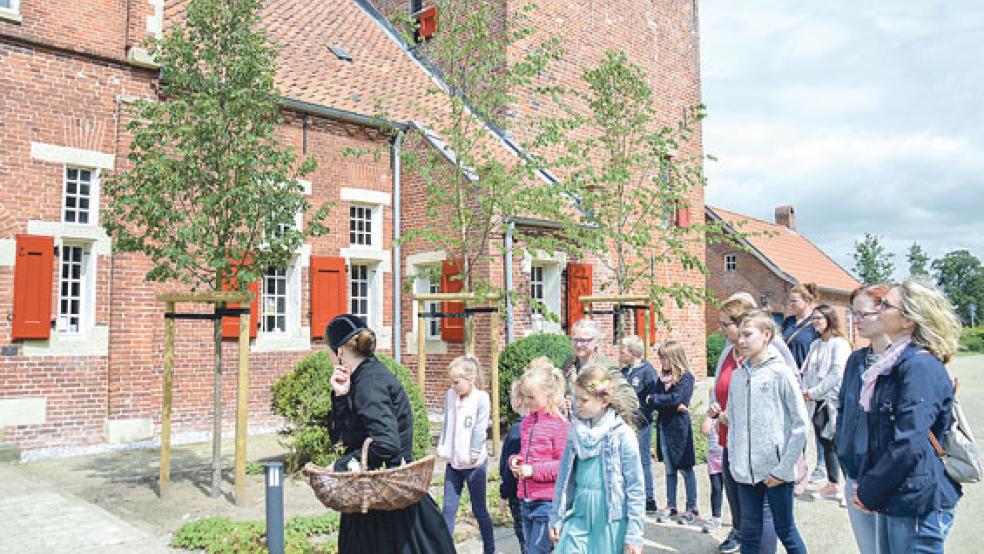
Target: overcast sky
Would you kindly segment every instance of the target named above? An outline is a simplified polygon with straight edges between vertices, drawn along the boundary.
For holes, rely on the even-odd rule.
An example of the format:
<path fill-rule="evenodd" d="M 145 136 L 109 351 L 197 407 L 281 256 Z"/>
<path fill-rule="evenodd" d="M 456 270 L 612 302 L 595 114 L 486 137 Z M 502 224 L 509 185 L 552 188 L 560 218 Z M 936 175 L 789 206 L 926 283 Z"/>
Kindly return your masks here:
<path fill-rule="evenodd" d="M 775 205 L 794 204 L 798 229 L 849 271 L 854 242 L 868 232 L 879 234 L 894 253 L 898 277 L 909 274 L 905 254 L 913 241 L 919 242 L 933 259 L 957 248 L 966 248 L 984 260 L 984 1 L 893 0 L 889 1 L 704 0 L 700 3 L 703 97 L 709 113 L 704 126 L 704 148 L 719 161 L 707 163 L 707 203 L 772 221 Z"/>

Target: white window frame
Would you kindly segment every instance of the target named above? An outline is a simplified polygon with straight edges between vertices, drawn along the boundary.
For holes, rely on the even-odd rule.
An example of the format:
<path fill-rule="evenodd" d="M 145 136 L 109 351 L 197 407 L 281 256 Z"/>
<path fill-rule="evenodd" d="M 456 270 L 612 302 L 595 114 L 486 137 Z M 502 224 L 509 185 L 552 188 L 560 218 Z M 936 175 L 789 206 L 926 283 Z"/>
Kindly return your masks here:
<path fill-rule="evenodd" d="M 732 253 L 730 254 L 724 254 L 724 269 L 726 273 L 732 273 L 737 271 L 737 255 Z"/>
<path fill-rule="evenodd" d="M 260 332 L 272 334 L 287 334 L 290 311 L 289 305 L 290 291 L 288 270 L 282 270 L 268 267 L 261 277 L 259 310 L 260 308 Z M 269 285 L 275 283 L 274 289 L 279 286 L 281 280 L 283 287 L 282 295 L 278 290 L 271 291 Z M 277 307 L 281 297 L 283 301 L 283 310 L 282 315 Z M 268 322 L 272 317 L 273 325 L 269 327 Z M 273 313 L 269 313 L 271 306 Z M 282 324 L 278 320 L 282 317 Z"/>
<path fill-rule="evenodd" d="M 534 255 L 527 253 L 524 256 L 522 271 L 530 276 L 532 289 L 533 268 L 541 268 L 543 280 L 543 304 L 547 310 L 560 318 L 562 313 L 562 271 L 567 262 L 566 255 L 547 255 L 541 252 Z M 527 330 L 527 334 L 543 332 L 552 333 L 564 333 L 560 323 L 548 319 L 542 314 L 536 313 L 530 301 L 530 326 Z"/>
<path fill-rule="evenodd" d="M 366 266 L 366 320 L 367 326 L 377 333 L 377 337 L 381 337 L 383 316 L 382 310 L 383 306 L 382 268 L 377 260 L 352 259 L 348 260 L 347 279 L 348 302 L 347 307 L 351 313 L 356 313 L 352 308 L 352 303 L 355 297 L 352 293 L 352 281 L 355 276 L 356 266 Z"/>
<path fill-rule="evenodd" d="M 20 12 L 20 0 L 10 0 L 11 5 L 8 7 L 4 7 L 0 6 L 0 19 L 4 19 L 21 23 L 22 19 Z"/>
<path fill-rule="evenodd" d="M 349 245 L 352 248 L 365 249 L 381 249 L 383 244 L 382 237 L 382 210 L 380 205 L 376 205 L 354 202 L 349 204 L 349 214 L 348 218 L 349 226 Z M 352 234 L 351 225 L 353 220 L 351 212 L 352 208 L 368 210 L 369 214 L 368 222 L 371 228 L 369 234 L 369 244 L 362 244 L 352 241 Z"/>
<path fill-rule="evenodd" d="M 72 241 L 66 240 L 59 245 L 58 258 L 58 275 L 56 333 L 62 336 L 74 336 L 85 337 L 92 334 L 95 318 L 95 268 L 96 256 L 91 242 L 85 241 Z M 69 329 L 68 316 L 63 311 L 62 305 L 64 300 L 62 290 L 65 283 L 64 274 L 64 257 L 67 250 L 77 248 L 81 250 L 80 268 L 78 325 L 76 330 Z"/>
<path fill-rule="evenodd" d="M 99 168 L 83 166 L 72 164 L 65 164 L 63 167 L 62 178 L 62 195 L 60 221 L 69 224 L 91 226 L 98 226 L 99 220 L 99 206 L 100 200 L 99 189 L 100 175 Z M 76 221 L 68 221 L 66 218 L 68 196 L 68 173 L 70 170 L 90 172 L 91 178 L 89 184 L 89 194 L 88 196 L 89 206 L 86 211 L 88 219 L 87 223 L 79 223 L 78 218 L 80 209 L 77 201 L 75 209 L 76 215 Z M 75 195 L 78 201 L 80 197 L 77 188 Z M 76 185 L 80 182 L 77 174 Z"/>
<path fill-rule="evenodd" d="M 286 323 L 284 331 L 276 330 L 264 331 L 265 316 L 264 293 L 266 282 L 266 272 L 261 277 L 259 311 L 260 321 L 260 328 L 251 347 L 251 352 L 299 352 L 311 350 L 310 328 L 301 326 L 302 288 L 302 273 L 305 267 L 309 267 L 309 258 L 303 251 L 291 258 L 285 271 L 286 283 Z"/>
<path fill-rule="evenodd" d="M 433 266 L 428 266 L 425 265 L 416 267 L 416 276 L 414 282 L 414 290 L 419 293 L 435 293 L 440 292 L 440 283 L 439 276 L 436 280 L 424 270 L 432 270 Z M 441 341 L 441 320 L 436 318 L 425 319 L 426 324 L 425 335 L 425 341 Z M 425 311 L 430 312 L 440 312 L 442 303 L 434 301 L 425 303 Z M 414 319 L 416 325 L 417 318 Z"/>

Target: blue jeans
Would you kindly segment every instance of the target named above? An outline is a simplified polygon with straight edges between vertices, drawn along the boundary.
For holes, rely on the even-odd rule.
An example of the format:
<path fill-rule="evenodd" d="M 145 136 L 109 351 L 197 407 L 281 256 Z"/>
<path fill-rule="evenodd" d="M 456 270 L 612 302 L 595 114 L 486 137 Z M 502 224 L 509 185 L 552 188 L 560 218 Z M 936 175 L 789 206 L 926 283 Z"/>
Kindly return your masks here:
<path fill-rule="evenodd" d="M 712 517 L 721 518 L 721 512 L 723 496 L 724 479 L 722 473 L 718 473 L 714 474 L 710 474 L 709 476 L 711 487 L 711 503 Z"/>
<path fill-rule="evenodd" d="M 526 554 L 526 548 L 524 536 L 522 515 L 521 510 L 521 501 L 517 498 L 508 498 L 508 504 L 510 512 L 513 519 L 513 526 L 520 548 L 520 554 Z"/>
<path fill-rule="evenodd" d="M 641 427 L 638 431 L 639 449 L 641 458 L 644 477 L 645 492 L 647 500 L 655 500 L 654 491 L 651 446 L 653 427 L 650 423 Z"/>
<path fill-rule="evenodd" d="M 662 440 L 660 442 L 662 453 L 663 461 L 666 471 L 667 507 L 671 509 L 676 509 L 677 475 L 678 470 L 683 474 L 686 493 L 686 509 L 695 513 L 697 512 L 697 497 L 696 478 L 694 470 L 692 466 L 688 468 L 678 468 L 673 465 L 669 452 L 668 441 Z"/>
<path fill-rule="evenodd" d="M 856 485 L 856 481 L 845 476 L 846 480 L 845 493 L 845 500 L 847 504 L 847 509 L 852 529 L 860 554 L 876 554 L 876 522 L 875 514 L 862 512 L 852 504 L 852 500 L 855 496 L 854 489 Z"/>
<path fill-rule="evenodd" d="M 805 545 L 796 527 L 793 515 L 794 483 L 786 483 L 770 488 L 761 483 L 753 485 L 738 483 L 738 490 L 741 507 L 741 553 L 756 553 L 760 552 L 763 521 L 762 515 L 764 502 L 768 499 L 778 537 L 788 554 L 798 554 L 807 552 Z"/>
<path fill-rule="evenodd" d="M 553 502 L 544 500 L 526 501 L 521 501 L 521 507 L 524 537 L 526 541 L 526 554 L 549 554 L 553 548 L 553 544 L 549 537 L 548 531 L 549 527 L 549 515 Z"/>
<path fill-rule="evenodd" d="M 944 550 L 944 543 L 953 525 L 955 517 L 955 509 L 936 509 L 920 517 L 890 516 L 879 513 L 875 515 L 876 523 L 876 553 L 881 554 L 942 554 Z"/>
<path fill-rule="evenodd" d="M 741 536 L 741 506 L 738 493 L 738 484 L 734 480 L 731 473 L 727 447 L 723 451 L 723 472 L 726 497 L 731 511 L 733 529 L 738 532 L 739 541 Z M 763 504 L 762 513 L 763 522 L 762 527 L 760 554 L 775 554 L 777 550 L 777 539 L 771 510 L 767 499 Z"/>
<path fill-rule="evenodd" d="M 487 460 L 477 467 L 472 469 L 457 470 L 447 463 L 445 474 L 443 515 L 452 538 L 454 535 L 455 521 L 463 486 L 467 483 L 471 501 L 472 511 L 478 523 L 483 543 L 483 549 L 486 554 L 492 554 L 495 550 L 492 521 L 486 505 Z"/>

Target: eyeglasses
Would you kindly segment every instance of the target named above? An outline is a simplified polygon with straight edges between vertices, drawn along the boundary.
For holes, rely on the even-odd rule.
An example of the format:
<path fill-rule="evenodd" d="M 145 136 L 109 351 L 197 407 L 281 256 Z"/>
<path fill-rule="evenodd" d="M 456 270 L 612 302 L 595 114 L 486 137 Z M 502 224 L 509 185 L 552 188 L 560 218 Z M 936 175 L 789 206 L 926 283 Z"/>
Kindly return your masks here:
<path fill-rule="evenodd" d="M 732 321 L 723 321 L 719 320 L 718 323 L 720 329 L 724 330 L 731 326 L 736 324 Z"/>
<path fill-rule="evenodd" d="M 894 305 L 890 303 L 886 300 L 882 300 L 879 305 L 880 312 L 888 309 L 898 309 L 902 314 L 902 307 Z"/>
<path fill-rule="evenodd" d="M 572 344 L 577 345 L 585 345 L 589 344 L 595 340 L 594 338 L 572 338 L 571 340 Z"/>
<path fill-rule="evenodd" d="M 861 320 L 869 317 L 878 315 L 880 311 L 857 311 L 851 310 L 850 313 L 854 319 Z"/>

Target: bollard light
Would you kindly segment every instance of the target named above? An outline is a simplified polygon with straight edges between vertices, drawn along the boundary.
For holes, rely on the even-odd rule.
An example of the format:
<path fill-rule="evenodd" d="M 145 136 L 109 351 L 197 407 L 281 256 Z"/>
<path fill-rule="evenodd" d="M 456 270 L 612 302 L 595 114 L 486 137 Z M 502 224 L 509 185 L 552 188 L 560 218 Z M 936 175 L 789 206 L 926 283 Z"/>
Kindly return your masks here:
<path fill-rule="evenodd" d="M 284 515 L 283 486 L 283 462 L 267 462 L 262 464 L 265 470 L 266 540 L 269 554 L 284 554 Z"/>

